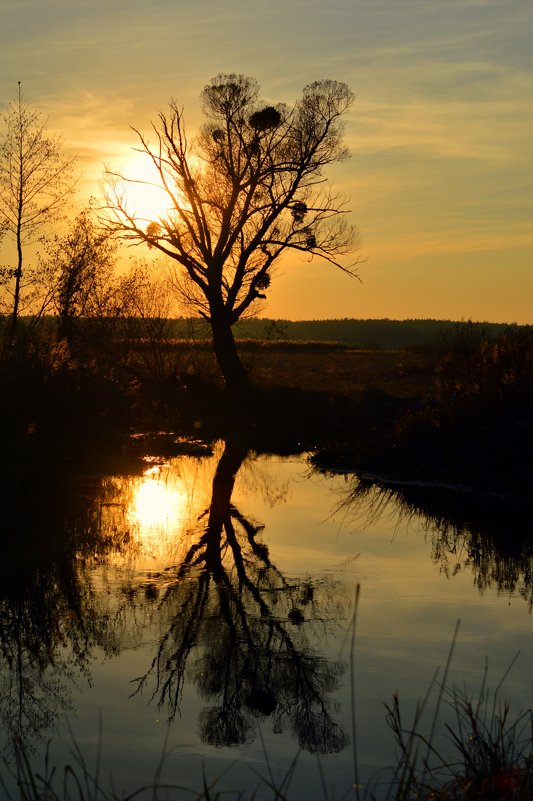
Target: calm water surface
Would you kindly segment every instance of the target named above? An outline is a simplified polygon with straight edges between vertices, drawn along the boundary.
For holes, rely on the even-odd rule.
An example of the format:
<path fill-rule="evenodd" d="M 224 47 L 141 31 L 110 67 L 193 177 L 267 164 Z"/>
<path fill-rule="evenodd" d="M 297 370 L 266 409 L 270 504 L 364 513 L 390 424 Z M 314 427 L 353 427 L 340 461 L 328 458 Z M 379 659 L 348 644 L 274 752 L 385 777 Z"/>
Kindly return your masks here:
<path fill-rule="evenodd" d="M 486 499 L 472 504 L 483 524 L 471 523 L 457 512 L 460 496 L 437 503 L 407 487 L 395 493 L 351 477 L 321 475 L 311 469 L 305 456 L 261 456 L 230 442 L 217 442 L 210 455 L 164 458 L 147 453 L 133 474 L 86 478 L 66 486 L 54 484 L 4 512 L 13 535 L 2 548 L 0 705 L 3 749 L 8 763 L 12 756 L 11 730 L 25 742 L 40 770 L 48 741 L 51 761 L 62 767 L 78 746 L 92 774 L 99 770 L 101 785 L 129 792 L 151 782 L 160 768 L 159 782 L 200 790 L 203 771 L 223 789 L 252 791 L 263 777 L 280 785 L 287 778 L 289 798 L 342 798 L 354 782 L 354 719 L 359 778 L 366 781 L 394 762 L 394 742 L 385 720 L 385 705 L 397 691 L 407 716 L 425 693 L 436 668 L 445 664 L 457 620 L 460 624 L 449 681 L 478 691 L 488 659 L 489 684 L 496 687 L 517 652 L 521 651 L 501 690 L 517 712 L 530 706 L 533 696 L 532 564 L 529 533 L 505 514 L 484 510 Z M 350 663 L 355 588 L 360 585 L 353 672 Z"/>

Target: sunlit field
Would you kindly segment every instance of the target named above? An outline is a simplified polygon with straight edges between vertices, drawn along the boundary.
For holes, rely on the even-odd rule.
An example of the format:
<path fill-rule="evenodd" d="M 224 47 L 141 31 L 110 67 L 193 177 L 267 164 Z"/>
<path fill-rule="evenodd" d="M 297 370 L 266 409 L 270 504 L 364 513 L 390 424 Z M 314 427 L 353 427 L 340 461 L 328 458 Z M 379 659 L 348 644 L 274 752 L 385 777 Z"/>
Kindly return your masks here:
<path fill-rule="evenodd" d="M 400 397 L 411 397 L 426 393 L 431 385 L 432 369 L 427 353 L 420 351 L 398 350 L 370 350 L 322 348 L 318 345 L 314 347 L 299 346 L 292 350 L 266 347 L 254 352 L 243 347 L 244 358 L 255 380 L 260 384 L 291 387 L 306 391 L 323 392 L 357 398 L 366 390 L 379 388 Z"/>

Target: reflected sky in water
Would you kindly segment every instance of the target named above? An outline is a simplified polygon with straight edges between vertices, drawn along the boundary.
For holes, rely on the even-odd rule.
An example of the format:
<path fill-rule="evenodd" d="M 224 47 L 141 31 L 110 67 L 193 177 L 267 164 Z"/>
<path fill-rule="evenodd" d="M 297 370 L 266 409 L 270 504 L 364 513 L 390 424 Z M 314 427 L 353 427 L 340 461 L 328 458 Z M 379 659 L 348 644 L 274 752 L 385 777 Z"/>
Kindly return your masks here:
<path fill-rule="evenodd" d="M 264 747 L 278 780 L 301 748 L 292 788 L 293 797 L 319 787 L 315 752 L 338 798 L 353 782 L 349 641 L 355 586 L 361 585 L 355 657 L 356 716 L 360 772 L 364 780 L 393 761 L 393 740 L 386 727 L 384 703 L 397 691 L 408 710 L 423 696 L 436 668 L 444 665 L 457 619 L 460 629 L 450 680 L 478 689 L 488 658 L 490 683 L 495 687 L 518 650 L 522 651 L 504 685 L 518 709 L 531 705 L 532 683 L 531 555 L 525 539 L 504 551 L 511 534 L 503 529 L 486 536 L 412 497 L 360 483 L 353 477 L 319 475 L 311 470 L 305 458 L 255 455 L 239 444 L 219 442 L 210 457 L 145 458 L 137 475 L 109 476 L 81 492 L 70 507 L 61 496 L 47 512 L 59 542 L 57 552 L 47 554 L 12 585 L 3 583 L 1 640 L 3 693 L 2 721 L 17 721 L 31 740 L 32 715 L 46 696 L 48 705 L 40 742 L 53 735 L 52 754 L 60 761 L 71 746 L 63 721 L 65 712 L 74 737 L 90 763 L 101 735 L 103 761 L 119 786 L 132 791 L 151 778 L 167 740 L 164 779 L 199 788 L 203 758 L 213 778 L 236 760 L 228 784 L 250 789 L 265 772 Z M 22 710 L 17 688 L 38 688 Z M 25 655 L 20 675 L 14 671 L 16 651 Z M 31 626 L 42 632 L 43 648 L 32 634 Z"/>

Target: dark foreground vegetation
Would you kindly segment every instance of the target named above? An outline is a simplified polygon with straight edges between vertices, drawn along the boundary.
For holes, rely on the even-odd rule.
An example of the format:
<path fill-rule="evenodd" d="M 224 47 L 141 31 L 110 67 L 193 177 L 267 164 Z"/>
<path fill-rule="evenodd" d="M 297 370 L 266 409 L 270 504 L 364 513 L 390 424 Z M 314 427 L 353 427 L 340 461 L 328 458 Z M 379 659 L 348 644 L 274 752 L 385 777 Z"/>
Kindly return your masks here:
<path fill-rule="evenodd" d="M 60 463 L 91 459 L 92 445 L 113 453 L 133 429 L 175 430 L 184 435 L 215 437 L 238 431 L 252 448 L 311 450 L 315 464 L 323 469 L 360 471 L 394 479 L 436 481 L 527 498 L 531 479 L 533 384 L 533 329 L 514 326 L 492 329 L 466 322 L 447 326 L 434 343 L 413 348 L 372 350 L 338 345 L 332 342 L 240 339 L 238 351 L 251 379 L 250 386 L 234 393 L 223 388 L 209 342 L 200 328 L 190 325 L 188 338 L 175 339 L 170 321 L 123 319 L 78 321 L 75 336 L 59 341 L 52 320 L 44 319 L 38 329 L 21 327 L 16 347 L 4 349 L 0 359 L 1 405 L 0 431 L 5 465 L 29 465 L 41 456 Z"/>

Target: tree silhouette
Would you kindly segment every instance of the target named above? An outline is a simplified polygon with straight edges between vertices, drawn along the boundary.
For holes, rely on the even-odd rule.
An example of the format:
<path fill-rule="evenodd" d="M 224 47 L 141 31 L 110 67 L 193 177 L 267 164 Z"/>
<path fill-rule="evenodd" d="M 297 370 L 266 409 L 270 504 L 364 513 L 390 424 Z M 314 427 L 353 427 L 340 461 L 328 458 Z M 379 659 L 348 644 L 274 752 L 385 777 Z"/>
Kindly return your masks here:
<path fill-rule="evenodd" d="M 55 473 L 49 465 L 47 474 L 40 474 L 39 480 L 29 481 L 27 475 L 8 478 L 0 483 L 3 514 L 0 544 L 0 718 L 15 750 L 21 745 L 27 753 L 52 730 L 60 713 L 69 710 L 72 685 L 79 680 L 90 681 L 89 667 L 92 648 L 98 645 L 108 651 L 111 639 L 106 618 L 98 612 L 90 571 L 95 561 L 120 548 L 119 542 L 101 535 L 97 494 L 75 493 L 64 475 Z"/>
<path fill-rule="evenodd" d="M 19 81 L 17 97 L 8 107 L 8 111 L 3 117 L 3 130 L 0 134 L 0 228 L 16 243 L 16 268 L 4 270 L 4 278 L 13 278 L 11 321 L 8 331 L 8 344 L 13 346 L 20 309 L 25 268 L 24 256 L 26 247 L 42 240 L 47 227 L 61 216 L 66 202 L 72 194 L 74 185 L 71 175 L 74 159 L 64 159 L 61 152 L 62 142 L 60 138 L 48 134 L 46 124 L 39 112 L 31 110 L 25 100 Z"/>
<path fill-rule="evenodd" d="M 91 209 L 86 209 L 77 215 L 66 234 L 54 236 L 47 244 L 45 256 L 40 258 L 39 278 L 45 286 L 48 297 L 46 306 L 51 306 L 58 318 L 58 339 L 71 344 L 80 327 L 81 319 L 112 316 L 116 306 L 121 306 L 124 300 L 120 296 L 120 285 L 114 278 L 117 244 L 110 239 L 109 233 L 97 227 L 91 215 Z"/>
<path fill-rule="evenodd" d="M 246 384 L 247 376 L 236 349 L 231 327 L 267 294 L 275 265 L 287 250 L 298 251 L 309 258 L 318 257 L 353 275 L 354 264 L 345 264 L 345 259 L 358 245 L 356 231 L 346 221 L 345 199 L 327 188 L 323 170 L 330 164 L 344 160 L 348 154 L 342 140 L 344 116 L 355 98 L 347 85 L 327 79 L 305 86 L 301 98 L 290 108 L 282 104 L 270 106 L 259 100 L 259 86 L 253 78 L 232 74 L 218 74 L 202 91 L 202 105 L 207 121 L 192 144 L 187 137 L 182 109 L 172 100 L 168 116 L 161 111 L 158 124 L 151 125 L 156 137 L 155 146 L 138 130 L 139 151 L 152 162 L 171 210 L 157 220 L 138 219 L 128 201 L 127 180 L 119 173 L 107 170 L 106 224 L 113 231 L 134 242 L 143 242 L 169 256 L 175 265 L 174 288 L 198 314 L 210 322 L 214 352 L 227 387 L 236 388 Z"/>
<path fill-rule="evenodd" d="M 199 729 L 203 740 L 216 746 L 241 744 L 252 740 L 258 721 L 270 718 L 275 732 L 289 727 L 303 749 L 319 753 L 337 752 L 347 745 L 346 734 L 332 716 L 330 695 L 337 687 L 344 669 L 343 663 L 332 663 L 310 648 L 306 632 L 320 614 L 317 588 L 311 579 L 289 581 L 271 562 L 267 546 L 257 540 L 261 527 L 244 516 L 231 502 L 236 473 L 249 453 L 243 443 L 227 441 L 213 480 L 211 504 L 199 520 L 204 525 L 178 565 L 167 569 L 165 576 L 166 589 L 159 602 L 161 618 L 167 620 L 151 668 L 137 680 L 137 693 L 154 682 L 151 698 L 173 718 L 179 710 L 187 665 L 202 697 L 209 703 L 200 714 Z"/>

